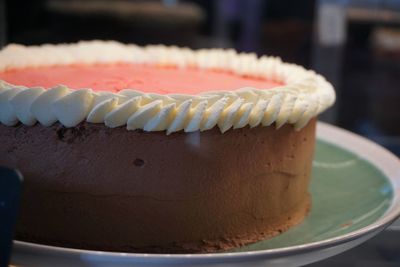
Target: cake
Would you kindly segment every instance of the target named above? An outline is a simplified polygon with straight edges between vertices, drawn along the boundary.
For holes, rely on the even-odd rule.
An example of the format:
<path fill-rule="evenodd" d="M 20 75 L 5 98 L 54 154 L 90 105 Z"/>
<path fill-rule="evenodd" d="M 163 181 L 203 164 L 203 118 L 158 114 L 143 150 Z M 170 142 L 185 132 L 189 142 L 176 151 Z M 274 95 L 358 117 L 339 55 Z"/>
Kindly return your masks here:
<path fill-rule="evenodd" d="M 158 253 L 190 253 L 223 251 L 272 237 L 301 222 L 310 210 L 311 199 L 308 191 L 315 139 L 316 116 L 334 103 L 334 89 L 324 78 L 314 72 L 293 64 L 284 63 L 278 58 L 237 53 L 233 50 L 211 49 L 196 50 L 158 45 L 142 47 L 107 41 L 88 41 L 72 44 L 29 46 L 10 44 L 0 52 L 0 165 L 19 169 L 25 178 L 22 202 L 16 235 L 18 240 L 68 247 L 110 251 Z"/>

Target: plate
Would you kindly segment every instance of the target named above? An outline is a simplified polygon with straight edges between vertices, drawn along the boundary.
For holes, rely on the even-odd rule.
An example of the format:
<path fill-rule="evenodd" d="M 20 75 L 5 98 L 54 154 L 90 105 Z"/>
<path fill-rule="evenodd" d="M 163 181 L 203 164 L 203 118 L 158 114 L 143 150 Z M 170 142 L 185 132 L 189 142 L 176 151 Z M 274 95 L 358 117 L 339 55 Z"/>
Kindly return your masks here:
<path fill-rule="evenodd" d="M 334 126 L 319 122 L 317 128 L 317 142 L 315 159 L 313 163 L 313 175 L 311 185 L 311 191 L 313 198 L 312 210 L 303 223 L 276 237 L 224 253 L 194 254 L 148 254 L 107 252 L 83 250 L 41 245 L 18 241 L 14 241 L 14 250 L 11 261 L 13 265 L 30 266 L 123 266 L 204 266 L 298 266 L 318 261 L 342 252 L 362 243 L 381 231 L 396 219 L 400 214 L 400 162 L 398 158 L 380 146 L 362 137 Z"/>

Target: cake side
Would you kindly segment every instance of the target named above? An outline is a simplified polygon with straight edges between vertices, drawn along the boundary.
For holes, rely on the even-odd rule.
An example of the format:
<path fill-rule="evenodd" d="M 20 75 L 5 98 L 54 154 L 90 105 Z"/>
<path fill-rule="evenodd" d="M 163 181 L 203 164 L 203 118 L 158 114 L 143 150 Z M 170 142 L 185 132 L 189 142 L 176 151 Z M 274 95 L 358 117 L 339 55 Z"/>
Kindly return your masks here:
<path fill-rule="evenodd" d="M 223 250 L 264 239 L 282 232 L 303 220 L 307 213 L 310 203 L 308 189 L 315 138 L 315 118 L 298 132 L 289 123 L 278 129 L 267 127 L 244 128 L 228 131 L 223 136 L 216 128 L 203 132 L 187 133 L 181 132 L 168 136 L 161 132 L 126 131 L 123 127 L 111 129 L 101 124 L 83 123 L 74 128 L 67 128 L 58 124 L 50 127 L 18 125 L 14 127 L 0 126 L 0 165 L 19 169 L 26 176 L 20 217 L 17 227 L 17 238 L 28 241 L 82 248 L 118 251 L 143 252 L 207 252 Z"/>

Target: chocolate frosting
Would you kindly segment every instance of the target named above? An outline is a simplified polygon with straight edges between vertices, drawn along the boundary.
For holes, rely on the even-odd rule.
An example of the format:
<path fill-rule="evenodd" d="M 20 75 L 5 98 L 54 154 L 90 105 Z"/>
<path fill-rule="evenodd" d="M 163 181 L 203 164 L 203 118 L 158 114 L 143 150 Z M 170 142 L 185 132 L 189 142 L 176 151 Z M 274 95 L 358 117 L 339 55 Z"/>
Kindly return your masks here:
<path fill-rule="evenodd" d="M 136 252 L 207 252 L 225 250 L 273 236 L 300 222 L 307 213 L 310 203 L 308 189 L 315 138 L 315 118 L 299 131 L 295 131 L 292 125 L 287 124 L 277 130 L 272 126 L 230 130 L 222 134 L 216 128 L 203 132 L 165 134 L 161 132 L 128 131 L 124 128 L 108 128 L 101 124 L 83 123 L 73 128 L 66 128 L 58 124 L 48 127 L 19 125 L 14 127 L 0 126 L 0 165 L 19 169 L 25 177 L 21 214 L 17 227 L 17 237 L 22 240 L 80 248 Z"/>

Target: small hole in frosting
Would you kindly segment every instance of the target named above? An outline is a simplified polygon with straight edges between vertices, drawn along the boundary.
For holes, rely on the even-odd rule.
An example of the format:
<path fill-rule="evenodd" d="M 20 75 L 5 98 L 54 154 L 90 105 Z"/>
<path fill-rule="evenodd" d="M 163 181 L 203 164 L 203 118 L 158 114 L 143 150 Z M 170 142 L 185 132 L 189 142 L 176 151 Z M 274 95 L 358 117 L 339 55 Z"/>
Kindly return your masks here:
<path fill-rule="evenodd" d="M 66 129 L 63 127 L 59 127 L 58 129 L 57 127 L 56 133 L 59 140 L 63 140 L 65 135 Z"/>
<path fill-rule="evenodd" d="M 138 158 L 134 160 L 134 165 L 138 167 L 142 167 L 145 163 L 143 159 Z"/>

